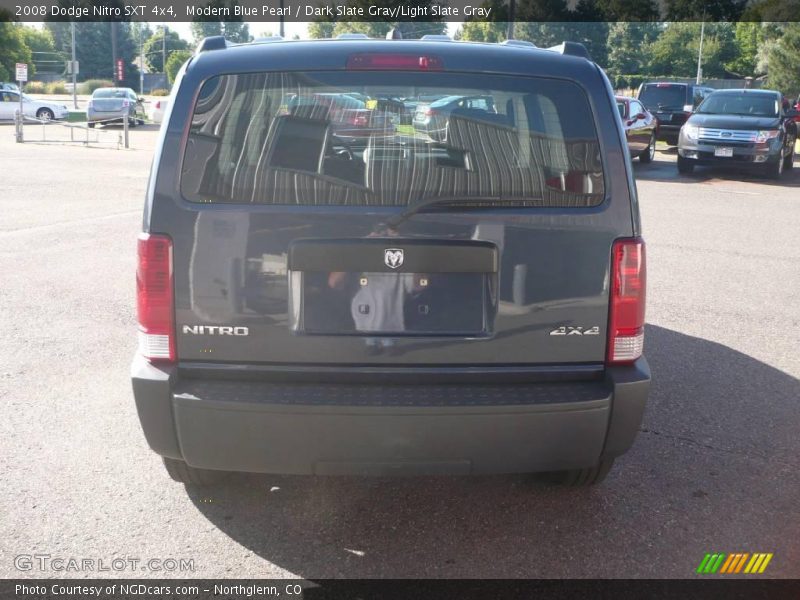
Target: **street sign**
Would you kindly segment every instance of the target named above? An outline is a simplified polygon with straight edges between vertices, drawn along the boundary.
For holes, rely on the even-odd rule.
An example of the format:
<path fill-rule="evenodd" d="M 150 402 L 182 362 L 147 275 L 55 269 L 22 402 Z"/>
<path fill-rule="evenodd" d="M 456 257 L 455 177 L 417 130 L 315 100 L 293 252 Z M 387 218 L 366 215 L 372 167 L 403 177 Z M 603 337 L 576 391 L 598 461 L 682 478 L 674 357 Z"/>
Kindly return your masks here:
<path fill-rule="evenodd" d="M 75 75 L 79 74 L 79 61 L 66 61 L 66 74 L 75 74 Z"/>
<path fill-rule="evenodd" d="M 124 59 L 118 58 L 116 62 L 116 78 L 119 82 L 123 81 L 125 77 L 124 68 Z"/>
<path fill-rule="evenodd" d="M 24 63 L 16 63 L 16 80 L 19 82 L 26 82 L 28 79 L 28 65 Z"/>

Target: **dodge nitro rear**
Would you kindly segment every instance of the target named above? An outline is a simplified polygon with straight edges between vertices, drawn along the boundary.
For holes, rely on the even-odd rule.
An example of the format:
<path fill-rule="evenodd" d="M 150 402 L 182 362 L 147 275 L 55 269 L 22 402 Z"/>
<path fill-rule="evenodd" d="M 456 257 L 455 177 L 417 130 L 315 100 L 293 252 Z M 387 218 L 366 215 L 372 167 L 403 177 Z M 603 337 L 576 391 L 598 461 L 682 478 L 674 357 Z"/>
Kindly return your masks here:
<path fill-rule="evenodd" d="M 644 356 L 645 253 L 629 156 L 609 81 L 579 46 L 568 44 L 548 50 L 515 44 L 356 39 L 264 42 L 232 46 L 220 38 L 207 38 L 178 76 L 162 127 L 147 194 L 137 273 L 139 348 L 132 367 L 134 397 L 146 439 L 176 481 L 203 485 L 230 471 L 293 474 L 447 474 L 545 472 L 567 484 L 592 484 L 604 479 L 615 458 L 630 448 L 641 422 L 651 376 Z M 438 116 L 436 131 L 414 125 L 417 106 L 431 97 L 481 98 L 482 102 L 456 103 Z"/>

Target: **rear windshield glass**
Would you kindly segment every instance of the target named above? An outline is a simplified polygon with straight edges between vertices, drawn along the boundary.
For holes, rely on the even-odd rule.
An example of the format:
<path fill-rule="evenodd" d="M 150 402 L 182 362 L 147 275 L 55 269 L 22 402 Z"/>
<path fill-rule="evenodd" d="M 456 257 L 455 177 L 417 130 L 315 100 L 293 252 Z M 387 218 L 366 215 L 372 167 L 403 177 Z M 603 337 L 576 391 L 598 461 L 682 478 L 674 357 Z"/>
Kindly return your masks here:
<path fill-rule="evenodd" d="M 127 98 L 128 94 L 127 90 L 121 89 L 97 89 L 93 94 L 93 98 Z"/>
<path fill-rule="evenodd" d="M 779 108 L 778 101 L 775 96 L 763 94 L 746 94 L 718 93 L 709 96 L 698 108 L 697 112 L 702 113 L 748 115 L 766 117 L 777 117 Z"/>
<path fill-rule="evenodd" d="M 654 84 L 644 86 L 638 98 L 649 109 L 674 109 L 681 110 L 687 103 L 687 90 L 686 85 Z"/>
<path fill-rule="evenodd" d="M 518 206 L 585 207 L 599 204 L 604 199 L 604 184 L 596 129 L 585 92 L 576 84 L 550 79 L 450 73 L 332 71 L 225 75 L 209 79 L 202 86 L 193 115 L 183 163 L 181 190 L 186 199 L 199 202 L 324 205 L 403 206 L 436 197 L 455 197 L 484 206 Z"/>

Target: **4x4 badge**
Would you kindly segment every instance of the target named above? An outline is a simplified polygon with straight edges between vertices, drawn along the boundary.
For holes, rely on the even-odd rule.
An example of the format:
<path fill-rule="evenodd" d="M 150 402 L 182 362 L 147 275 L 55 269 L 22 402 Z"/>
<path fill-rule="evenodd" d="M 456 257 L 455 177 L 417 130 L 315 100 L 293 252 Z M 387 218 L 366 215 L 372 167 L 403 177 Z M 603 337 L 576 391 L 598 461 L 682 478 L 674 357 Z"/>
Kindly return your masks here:
<path fill-rule="evenodd" d="M 588 328 L 568 326 L 560 326 L 550 332 L 549 335 L 553 336 L 584 335 L 600 335 L 599 326 L 593 326 Z"/>
<path fill-rule="evenodd" d="M 395 269 L 399 267 L 403 264 L 404 260 L 404 253 L 403 249 L 393 248 L 389 248 L 384 250 L 384 261 L 386 265 L 390 268 Z"/>

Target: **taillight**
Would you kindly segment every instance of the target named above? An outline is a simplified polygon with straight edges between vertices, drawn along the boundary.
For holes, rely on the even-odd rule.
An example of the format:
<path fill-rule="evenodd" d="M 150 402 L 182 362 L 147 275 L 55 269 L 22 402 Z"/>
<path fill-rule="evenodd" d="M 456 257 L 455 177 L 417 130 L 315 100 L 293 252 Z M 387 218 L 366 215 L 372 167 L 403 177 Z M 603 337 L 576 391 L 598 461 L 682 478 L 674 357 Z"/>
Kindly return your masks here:
<path fill-rule="evenodd" d="M 612 246 L 612 254 L 610 292 L 610 311 L 607 362 L 611 364 L 629 363 L 639 358 L 643 350 L 645 314 L 646 277 L 645 245 L 643 239 L 617 239 Z"/>
<path fill-rule="evenodd" d="M 435 110 L 429 107 L 426 107 L 424 110 L 424 115 L 427 116 L 431 116 L 435 114 L 436 112 Z"/>
<path fill-rule="evenodd" d="M 161 102 L 159 101 L 158 100 L 155 104 L 155 109 L 160 109 L 161 106 Z"/>
<path fill-rule="evenodd" d="M 421 70 L 441 70 L 443 67 L 443 62 L 441 58 L 436 56 L 409 54 L 383 54 L 363 53 L 361 54 L 353 54 L 348 57 L 346 65 L 348 69 Z"/>
<path fill-rule="evenodd" d="M 169 237 L 163 235 L 142 233 L 138 239 L 138 265 L 136 273 L 139 352 L 145 357 L 153 361 L 174 361 L 176 357 L 173 299 L 172 243 Z"/>
<path fill-rule="evenodd" d="M 128 100 L 123 100 L 122 104 L 123 108 L 125 108 L 129 107 L 130 104 Z"/>

